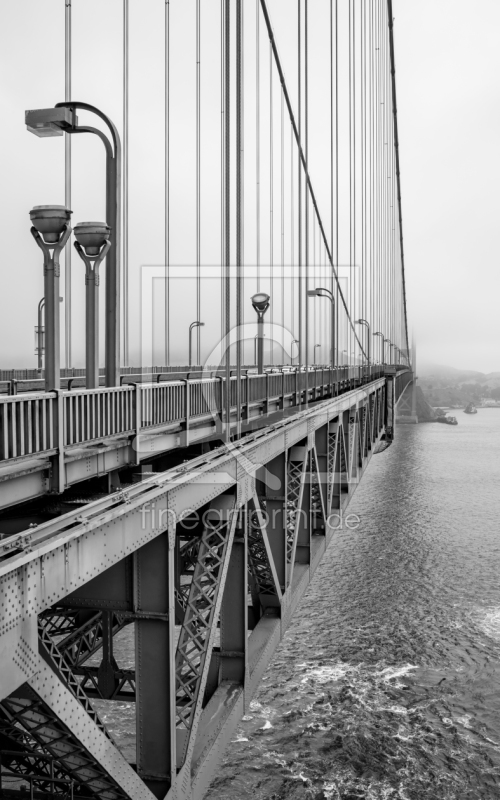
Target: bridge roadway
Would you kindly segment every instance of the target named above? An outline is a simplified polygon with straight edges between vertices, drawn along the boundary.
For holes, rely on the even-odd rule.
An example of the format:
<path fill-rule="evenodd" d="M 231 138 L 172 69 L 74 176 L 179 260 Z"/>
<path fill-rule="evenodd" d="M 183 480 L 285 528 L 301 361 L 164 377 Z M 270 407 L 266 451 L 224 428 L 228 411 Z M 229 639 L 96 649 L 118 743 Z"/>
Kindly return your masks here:
<path fill-rule="evenodd" d="M 0 542 L 0 753 L 4 780 L 32 782 L 36 793 L 49 792 L 53 778 L 60 793 L 70 785 L 76 797 L 135 798 L 201 799 L 234 732 L 331 539 L 341 510 L 345 509 L 380 439 L 391 440 L 397 401 L 413 374 L 389 368 L 386 374 L 334 397 L 323 399 L 231 444 L 227 444 L 166 472 L 157 472 L 134 486 Z M 95 697 L 111 701 L 125 698 L 136 703 L 136 762 L 128 764 L 91 703 Z M 113 654 L 113 635 L 132 622 L 135 634 L 135 670 L 120 669 Z M 99 668 L 87 665 L 90 655 L 103 653 Z"/>
<path fill-rule="evenodd" d="M 92 389 L 78 388 L 53 392 L 30 392 L 0 397 L 0 510 L 48 494 L 61 494 L 68 487 L 94 477 L 108 476 L 107 491 L 120 487 L 119 471 L 177 449 L 221 439 L 221 414 L 224 398 L 225 378 L 213 372 L 214 377 L 190 379 L 190 375 L 180 379 L 158 373 L 155 383 L 127 383 L 119 387 Z M 362 373 L 359 367 L 332 369 L 317 368 L 306 371 L 285 369 L 269 371 L 264 375 L 248 374 L 241 379 L 241 419 L 244 432 L 263 426 L 278 415 L 293 413 L 306 402 L 311 403 L 337 395 L 383 375 L 384 367 L 376 364 Z M 234 433 L 237 424 L 236 377 L 232 377 L 230 426 Z M 144 377 L 126 375 L 125 380 Z"/>

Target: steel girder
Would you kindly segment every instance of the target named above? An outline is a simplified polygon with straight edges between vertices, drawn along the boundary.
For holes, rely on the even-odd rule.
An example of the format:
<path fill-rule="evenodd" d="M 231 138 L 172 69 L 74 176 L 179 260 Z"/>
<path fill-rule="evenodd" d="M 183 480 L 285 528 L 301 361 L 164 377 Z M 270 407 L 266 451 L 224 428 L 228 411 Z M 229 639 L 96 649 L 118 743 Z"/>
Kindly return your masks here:
<path fill-rule="evenodd" d="M 334 532 L 329 522 L 330 511 L 345 507 L 385 427 L 384 383 L 383 379 L 330 401 L 323 402 L 246 439 L 163 474 L 156 474 L 133 488 L 41 526 L 19 539 L 20 551 L 0 562 L 0 641 L 3 667 L 0 677 L 2 731 L 30 760 L 32 752 L 56 756 L 59 773 L 75 781 L 75 793 L 107 797 L 200 799 L 222 752 L 259 682 Z M 133 557 L 133 611 L 113 617 L 112 632 L 118 631 L 128 613 L 136 622 L 136 675 L 137 703 L 137 771 L 131 768 L 101 727 L 83 690 L 92 683 L 93 670 L 82 673 L 84 660 L 102 644 L 101 620 L 95 612 L 81 624 L 76 609 L 62 610 L 60 604 L 128 558 Z M 247 575 L 256 589 L 260 614 L 248 636 Z M 180 521 L 183 516 L 206 509 L 203 526 L 196 535 L 188 536 Z M 181 624 L 177 647 L 173 644 L 176 615 Z M 175 551 L 182 553 L 182 568 L 175 572 Z M 113 612 L 113 601 L 100 606 Z"/>

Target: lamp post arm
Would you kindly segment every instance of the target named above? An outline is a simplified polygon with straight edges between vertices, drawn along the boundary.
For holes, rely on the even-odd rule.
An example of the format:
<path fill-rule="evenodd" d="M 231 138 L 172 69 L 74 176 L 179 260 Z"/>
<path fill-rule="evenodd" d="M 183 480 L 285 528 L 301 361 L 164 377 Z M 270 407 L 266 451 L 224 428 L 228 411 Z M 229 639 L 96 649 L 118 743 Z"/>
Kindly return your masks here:
<path fill-rule="evenodd" d="M 100 138 L 103 143 L 106 150 L 106 154 L 108 158 L 113 159 L 113 152 L 111 144 L 109 140 L 103 132 L 98 129 L 91 126 L 75 126 L 71 128 L 70 133 L 91 133 L 96 135 Z"/>
<path fill-rule="evenodd" d="M 66 101 L 55 104 L 55 107 L 77 108 L 82 110 L 86 110 L 95 114 L 102 119 L 110 130 L 113 142 L 114 150 L 114 157 L 121 158 L 121 145 L 119 135 L 116 127 L 109 117 L 93 105 L 78 101 Z M 75 127 L 70 130 L 76 132 L 79 130 Z M 92 129 L 95 133 L 95 129 Z"/>

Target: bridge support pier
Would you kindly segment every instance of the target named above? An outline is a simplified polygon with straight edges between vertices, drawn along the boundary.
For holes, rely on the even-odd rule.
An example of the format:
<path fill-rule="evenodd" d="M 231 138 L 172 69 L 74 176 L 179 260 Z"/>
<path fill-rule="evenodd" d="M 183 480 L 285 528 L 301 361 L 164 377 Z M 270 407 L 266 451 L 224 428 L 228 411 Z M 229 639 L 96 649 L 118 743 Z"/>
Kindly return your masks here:
<path fill-rule="evenodd" d="M 286 585 L 287 545 L 286 524 L 286 509 L 285 505 L 287 469 L 286 464 L 286 451 L 268 462 L 266 466 L 269 477 L 265 487 L 266 507 L 268 521 L 267 526 L 268 539 L 281 591 L 285 592 Z"/>
<path fill-rule="evenodd" d="M 247 560 L 247 543 L 243 528 L 236 528 L 235 535 L 230 556 L 222 600 L 220 616 L 220 682 L 227 682 L 239 684 L 244 684 L 247 670 L 248 615 L 247 608 L 247 577 L 248 573 Z"/>
<path fill-rule="evenodd" d="M 174 553 L 169 547 L 168 533 L 163 533 L 138 550 L 134 558 L 134 609 L 139 617 L 136 621 L 136 689 L 137 771 L 153 794 L 159 798 L 165 797 L 175 773 L 175 709 L 174 588 Z"/>

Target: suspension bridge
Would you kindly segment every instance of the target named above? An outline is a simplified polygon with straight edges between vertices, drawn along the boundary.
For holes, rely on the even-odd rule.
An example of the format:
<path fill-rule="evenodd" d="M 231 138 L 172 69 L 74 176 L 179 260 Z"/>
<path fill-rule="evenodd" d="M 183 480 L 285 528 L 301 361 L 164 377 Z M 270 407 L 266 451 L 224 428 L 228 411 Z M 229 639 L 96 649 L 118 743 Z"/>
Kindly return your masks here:
<path fill-rule="evenodd" d="M 142 168 L 132 132 L 136 112 L 130 93 L 137 64 L 129 54 L 135 31 L 128 0 L 120 4 L 122 116 L 114 121 L 94 104 L 73 99 L 75 22 L 86 14 L 82 4 L 66 0 L 64 13 L 65 97 L 51 106 L 25 110 L 26 136 L 36 133 L 42 158 L 45 138 L 60 136 L 65 181 L 62 205 L 32 207 L 29 246 L 43 267 L 44 293 L 36 329 L 38 366 L 2 370 L 0 377 L 0 794 L 92 798 L 202 798 L 225 751 L 304 595 L 372 456 L 393 442 L 397 416 L 414 421 L 412 352 L 408 341 L 392 1 L 220 0 L 157 3 L 162 80 L 153 89 L 164 119 L 154 164 L 158 192 L 141 195 L 140 206 L 162 205 L 150 265 L 134 259 L 134 170 Z M 105 144 L 105 222 L 73 223 L 79 200 L 73 179 L 76 133 L 91 134 Z M 123 702 L 135 707 L 134 758 L 110 729 L 107 710 Z M 128 633 L 135 666 L 120 665 L 116 641 Z M 75 336 L 76 317 L 85 300 L 84 336 Z"/>

